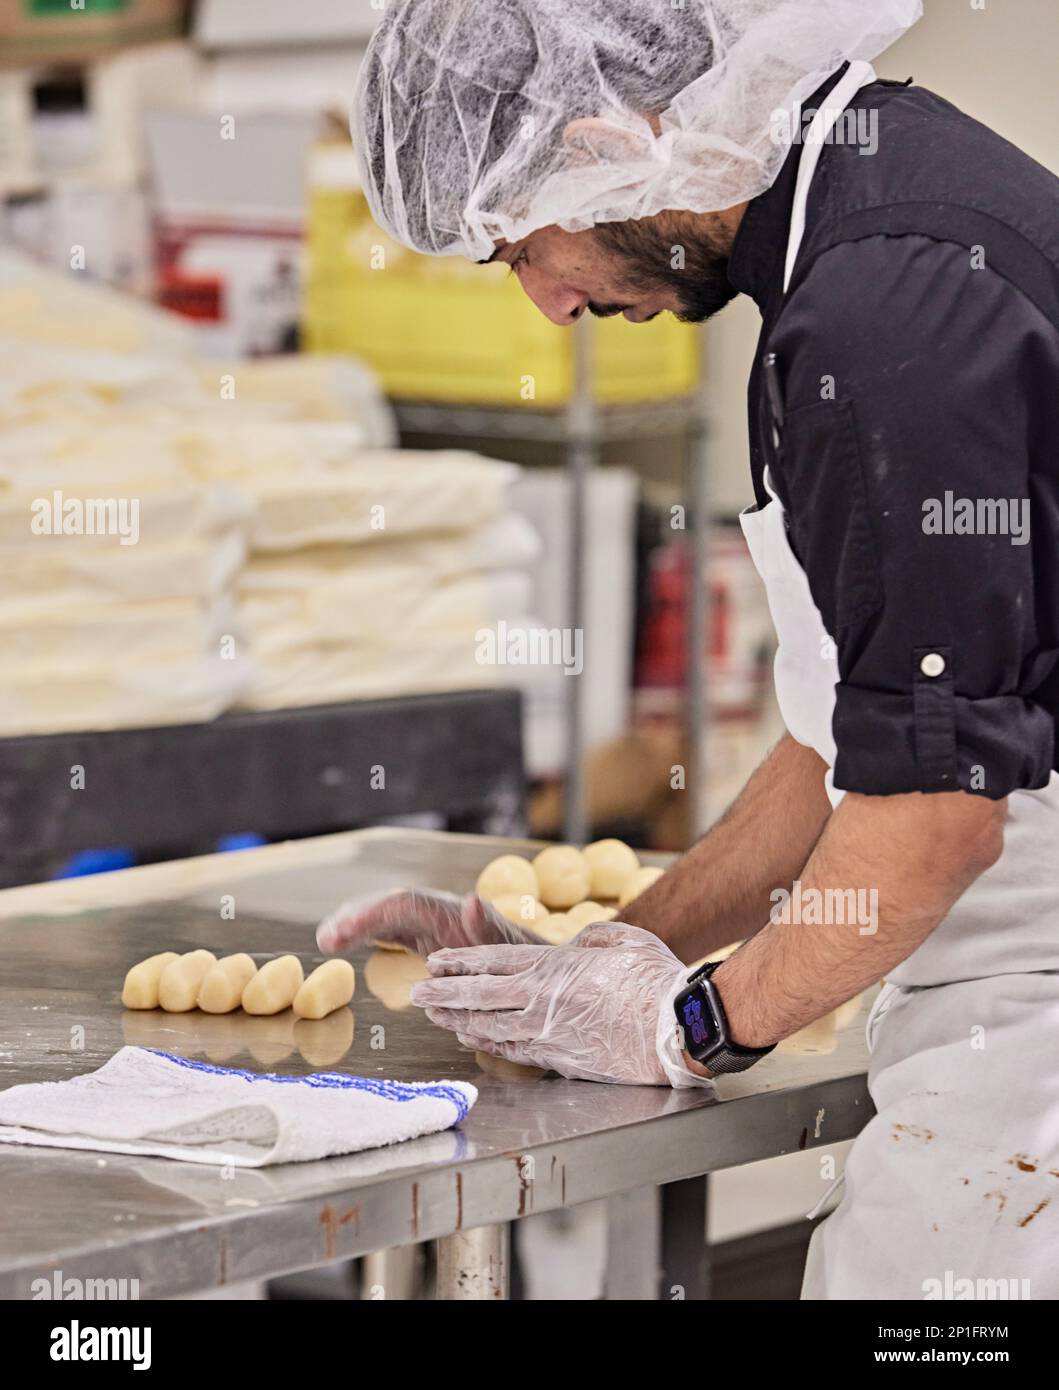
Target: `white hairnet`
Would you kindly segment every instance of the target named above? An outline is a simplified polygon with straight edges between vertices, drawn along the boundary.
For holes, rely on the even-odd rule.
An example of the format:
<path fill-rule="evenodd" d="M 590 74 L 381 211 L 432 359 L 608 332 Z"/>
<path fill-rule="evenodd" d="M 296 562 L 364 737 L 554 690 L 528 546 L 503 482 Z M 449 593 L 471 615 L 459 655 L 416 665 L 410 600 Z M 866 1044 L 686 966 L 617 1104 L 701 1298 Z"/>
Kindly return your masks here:
<path fill-rule="evenodd" d="M 643 218 L 667 209 L 714 212 L 757 196 L 771 185 L 788 152 L 791 122 L 776 119 L 779 112 L 789 113 L 847 59 L 875 57 L 919 18 L 921 0 L 390 0 L 366 54 L 353 107 L 353 133 L 366 194 L 377 222 L 403 243 L 424 253 L 489 258 L 497 240 L 512 242 L 547 224 L 576 232 L 600 222 Z"/>

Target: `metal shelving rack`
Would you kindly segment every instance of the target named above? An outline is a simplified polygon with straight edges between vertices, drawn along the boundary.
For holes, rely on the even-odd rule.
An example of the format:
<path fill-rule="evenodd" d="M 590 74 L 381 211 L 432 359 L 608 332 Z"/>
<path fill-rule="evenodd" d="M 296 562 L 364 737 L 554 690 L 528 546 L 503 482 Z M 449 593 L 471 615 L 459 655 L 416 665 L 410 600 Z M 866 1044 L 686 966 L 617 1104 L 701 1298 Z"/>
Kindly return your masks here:
<path fill-rule="evenodd" d="M 585 609 L 585 545 L 588 484 L 604 445 L 612 441 L 684 432 L 689 441 L 689 461 L 684 484 L 693 577 L 688 614 L 687 687 L 685 706 L 687 749 L 686 785 L 692 800 L 688 818 L 692 838 L 706 829 L 707 637 L 709 618 L 709 586 L 703 581 L 709 552 L 709 503 L 705 393 L 701 373 L 696 391 L 690 396 L 630 405 L 604 406 L 595 401 L 592 321 L 583 317 L 572 330 L 576 338 L 574 388 L 565 410 L 444 404 L 419 401 L 394 402 L 401 433 L 449 435 L 555 444 L 563 447 L 569 487 L 570 509 L 571 582 L 568 607 L 570 627 L 582 629 Z M 584 843 L 588 836 L 584 767 L 586 715 L 582 680 L 570 681 L 566 711 L 567 781 L 564 803 L 564 837 L 571 843 Z M 705 357 L 705 333 L 700 329 L 700 363 Z"/>

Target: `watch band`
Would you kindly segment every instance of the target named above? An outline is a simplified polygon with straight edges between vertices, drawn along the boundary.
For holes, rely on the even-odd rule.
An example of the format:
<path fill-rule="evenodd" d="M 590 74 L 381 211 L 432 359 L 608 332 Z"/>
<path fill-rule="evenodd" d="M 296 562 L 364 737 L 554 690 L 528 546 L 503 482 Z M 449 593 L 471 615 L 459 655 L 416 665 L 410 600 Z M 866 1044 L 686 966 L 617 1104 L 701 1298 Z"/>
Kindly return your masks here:
<path fill-rule="evenodd" d="M 720 1075 L 740 1072 L 748 1069 L 771 1051 L 772 1047 L 754 1051 L 745 1050 L 740 1055 L 724 1047 L 711 1055 L 703 1064 L 708 1067 L 711 1074 Z"/>
<path fill-rule="evenodd" d="M 715 988 L 710 984 L 710 994 L 717 1013 L 723 1036 L 720 1045 L 702 1056 L 691 1055 L 715 1075 L 736 1073 L 747 1069 L 773 1050 L 774 1044 L 764 1048 L 747 1048 L 733 1042 L 729 1037 L 729 1025 L 722 1001 Z M 705 964 L 688 977 L 687 988 L 691 988 L 703 982 L 709 982 L 710 978 L 723 962 L 717 961 Z M 683 994 L 683 990 L 677 999 L 677 1018 L 680 1023 L 679 1001 Z"/>

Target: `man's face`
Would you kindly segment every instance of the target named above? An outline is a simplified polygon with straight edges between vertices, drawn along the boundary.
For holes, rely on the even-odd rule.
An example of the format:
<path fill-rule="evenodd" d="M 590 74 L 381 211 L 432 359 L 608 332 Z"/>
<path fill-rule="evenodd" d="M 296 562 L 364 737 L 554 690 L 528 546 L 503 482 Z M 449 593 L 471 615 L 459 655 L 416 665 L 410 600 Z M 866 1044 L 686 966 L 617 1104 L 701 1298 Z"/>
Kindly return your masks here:
<path fill-rule="evenodd" d="M 547 318 L 560 326 L 569 326 L 587 311 L 603 318 L 621 314 L 632 323 L 643 323 L 667 310 L 686 322 L 703 322 L 737 294 L 727 279 L 727 254 L 732 238 L 717 220 L 680 213 L 665 213 L 637 221 L 601 224 L 589 230 L 572 233 L 550 225 L 515 243 L 500 243 L 492 259 L 510 265 L 528 296 Z"/>

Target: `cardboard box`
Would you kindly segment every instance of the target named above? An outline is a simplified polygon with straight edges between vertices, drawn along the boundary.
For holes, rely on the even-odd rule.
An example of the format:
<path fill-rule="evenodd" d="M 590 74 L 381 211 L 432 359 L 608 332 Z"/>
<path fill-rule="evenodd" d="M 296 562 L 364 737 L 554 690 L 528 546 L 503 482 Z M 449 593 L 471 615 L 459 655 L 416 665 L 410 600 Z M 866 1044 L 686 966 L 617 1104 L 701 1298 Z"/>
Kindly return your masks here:
<path fill-rule="evenodd" d="M 305 225 L 309 158 L 321 119 L 316 111 L 263 111 L 232 114 L 219 110 L 155 109 L 145 113 L 148 166 L 154 193 L 154 204 L 159 218 L 168 223 L 197 223 L 230 231 L 244 228 L 301 234 Z"/>
<path fill-rule="evenodd" d="M 296 344 L 302 297 L 303 231 L 308 157 L 320 119 L 314 112 L 243 113 L 233 118 L 220 113 L 160 110 L 147 113 L 146 127 L 155 216 L 156 253 L 161 303 L 195 319 L 199 350 L 210 357 L 237 357 L 291 350 Z"/>
<path fill-rule="evenodd" d="M 184 31 L 187 9 L 186 0 L 83 0 L 83 8 L 71 8 L 71 0 L 0 0 L 0 65 L 7 67 L 86 62 L 125 46 L 174 37 Z"/>

